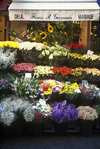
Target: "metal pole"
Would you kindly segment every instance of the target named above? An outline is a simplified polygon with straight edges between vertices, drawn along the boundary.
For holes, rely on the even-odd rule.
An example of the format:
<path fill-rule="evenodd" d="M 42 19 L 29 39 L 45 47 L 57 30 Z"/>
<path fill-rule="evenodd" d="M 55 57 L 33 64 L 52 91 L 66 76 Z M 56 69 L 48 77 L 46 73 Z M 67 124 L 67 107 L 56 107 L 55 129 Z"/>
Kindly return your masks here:
<path fill-rule="evenodd" d="M 90 41 L 90 21 L 88 21 L 87 34 L 87 50 L 89 50 L 89 49 L 90 45 L 89 47 Z"/>

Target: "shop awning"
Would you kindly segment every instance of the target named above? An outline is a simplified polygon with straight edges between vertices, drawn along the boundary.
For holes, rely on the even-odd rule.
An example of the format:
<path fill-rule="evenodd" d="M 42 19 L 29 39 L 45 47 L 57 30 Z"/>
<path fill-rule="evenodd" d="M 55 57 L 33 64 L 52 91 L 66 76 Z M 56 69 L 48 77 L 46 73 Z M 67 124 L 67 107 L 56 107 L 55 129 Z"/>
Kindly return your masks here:
<path fill-rule="evenodd" d="M 65 0 L 64 1 L 58 0 L 43 0 L 45 1 L 39 0 L 13 0 L 9 8 L 9 20 L 13 21 L 17 20 L 16 21 L 36 21 L 92 21 L 99 20 L 99 9 L 100 9 L 98 4 L 96 0 L 91 0 L 85 1 L 87 0 L 82 1 L 76 0 L 78 1 L 72 0 L 73 1 Z"/>

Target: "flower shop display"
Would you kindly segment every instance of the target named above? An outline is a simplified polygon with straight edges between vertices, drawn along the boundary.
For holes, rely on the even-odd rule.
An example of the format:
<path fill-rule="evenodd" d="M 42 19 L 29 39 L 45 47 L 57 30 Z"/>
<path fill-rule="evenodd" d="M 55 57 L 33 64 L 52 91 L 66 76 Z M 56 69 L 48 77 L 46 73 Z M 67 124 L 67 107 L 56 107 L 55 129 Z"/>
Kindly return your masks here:
<path fill-rule="evenodd" d="M 40 54 L 43 49 L 47 49 L 48 47 L 45 45 L 41 43 L 31 42 L 23 42 L 19 44 L 19 50 L 18 54 L 20 57 L 20 54 L 24 62 L 31 63 L 39 63 L 40 60 L 39 57 Z"/>
<path fill-rule="evenodd" d="M 78 105 L 78 101 L 77 100 L 79 95 L 81 91 L 80 92 L 79 85 L 75 82 L 76 83 L 65 82 L 64 86 L 65 84 L 64 91 L 64 96 L 66 100 L 68 103 L 72 103 L 76 105 L 77 107 Z"/>
<path fill-rule="evenodd" d="M 17 72 L 30 72 L 34 71 L 34 67 L 37 65 L 30 63 L 16 63 L 18 64 L 14 64 L 13 67 L 14 71 Z"/>
<path fill-rule="evenodd" d="M 71 104 L 67 104 L 66 101 L 56 102 L 55 101 L 51 104 L 51 108 L 50 111 L 51 109 L 51 114 L 50 119 L 54 121 L 55 123 L 55 129 L 56 135 L 63 136 L 66 134 L 66 123 L 70 121 L 73 121 L 77 119 L 77 115 L 78 111 L 76 110 L 75 105 Z"/>
<path fill-rule="evenodd" d="M 4 127 L 3 128 L 4 133 L 8 134 L 7 133 L 13 134 L 13 136 L 21 136 L 23 133 L 23 122 L 22 113 L 26 108 L 28 106 L 29 102 L 21 99 L 17 97 L 14 98 L 16 99 L 12 99 L 11 97 L 7 98 L 3 98 L 1 102 L 0 103 L 0 109 L 3 109 L 0 112 L 0 120 L 2 123 Z"/>
<path fill-rule="evenodd" d="M 8 72 L 6 71 L 10 71 L 10 70 L 14 64 L 15 64 L 16 60 L 17 51 L 16 50 L 12 51 L 10 50 L 12 49 L 9 49 L 5 50 L 4 48 L 0 48 L 0 71 L 3 71 L 1 72 L 5 71 Z"/>
<path fill-rule="evenodd" d="M 33 103 L 33 104 L 28 106 L 23 113 L 24 117 L 27 123 L 28 122 L 33 122 L 31 123 L 32 135 L 35 136 L 41 136 L 43 134 L 44 128 L 44 124 L 48 119 L 50 115 L 51 111 L 50 113 L 50 105 L 45 103 L 47 102 L 46 101 L 42 99 L 39 99 L 39 101 Z"/>
<path fill-rule="evenodd" d="M 72 69 L 71 76 L 70 74 L 69 80 L 71 83 L 78 82 L 76 83 L 81 83 L 83 79 L 84 80 L 85 80 L 87 75 L 86 71 L 81 67 L 77 67 L 74 69 Z"/>
<path fill-rule="evenodd" d="M 19 77 L 21 78 L 18 77 L 14 77 L 12 85 L 12 89 L 14 92 L 20 96 L 25 98 L 26 99 L 30 100 L 30 102 L 34 100 L 38 97 L 39 93 L 38 89 L 39 91 L 39 82 L 40 80 L 34 77 L 34 76 L 29 79 L 28 79 L 23 76 Z"/>
<path fill-rule="evenodd" d="M 34 23 L 31 28 L 24 31 L 15 32 L 15 30 L 13 29 L 9 29 L 10 39 L 11 40 L 13 41 L 17 39 L 16 38 L 20 39 L 22 41 L 28 41 L 32 42 L 34 41 L 43 43 L 49 46 L 50 46 L 54 45 L 53 46 L 57 44 L 61 45 L 65 45 L 66 43 L 70 43 L 74 40 L 73 39 L 78 41 L 82 37 L 80 37 L 82 29 L 81 28 L 78 24 L 73 22 L 74 21 L 67 22 L 65 23 L 57 21 L 53 22 L 37 22 L 39 21 L 35 22 Z M 74 36 L 74 32 L 78 32 L 78 37 Z"/>
<path fill-rule="evenodd" d="M 100 91 L 100 89 L 95 85 L 87 83 L 86 84 L 82 83 L 84 84 L 79 84 L 79 87 L 81 91 L 81 95 L 79 101 L 79 105 L 88 106 L 92 106 L 93 104 L 93 102 L 94 96 L 95 98 Z"/>
<path fill-rule="evenodd" d="M 50 78 L 48 79 L 53 78 L 53 73 L 51 69 L 54 67 L 52 66 L 45 66 L 37 65 L 39 66 L 35 66 L 34 69 L 34 75 L 33 73 L 34 77 L 41 79 L 43 79 L 43 80 L 48 78 Z"/>
<path fill-rule="evenodd" d="M 61 67 L 55 67 L 50 70 L 52 70 L 54 74 L 54 78 L 59 81 L 63 81 L 68 80 L 68 75 L 71 74 L 72 70 L 71 68 Z"/>
<path fill-rule="evenodd" d="M 95 109 L 94 109 L 89 106 L 80 106 L 76 109 L 78 110 L 78 115 L 77 116 L 79 120 L 80 118 L 80 131 L 82 136 L 89 137 L 92 135 L 93 123 L 94 120 L 98 118 L 98 114 Z"/>
<path fill-rule="evenodd" d="M 70 49 L 71 53 L 84 54 L 87 52 L 85 46 L 82 44 L 78 44 L 75 43 L 71 44 L 67 44 L 67 45 Z"/>
<path fill-rule="evenodd" d="M 46 96 L 46 101 L 49 102 L 54 102 L 52 101 L 57 100 L 58 101 L 62 99 L 60 98 L 64 99 L 62 98 L 64 91 L 64 84 L 56 80 L 52 79 L 49 79 L 45 80 L 41 80 L 39 84 L 40 88 L 39 89 L 41 93 L 42 95 L 43 93 L 42 98 L 44 94 L 45 98 Z"/>
<path fill-rule="evenodd" d="M 39 56 L 40 59 L 43 59 L 43 63 L 49 66 L 52 66 L 63 65 L 63 64 L 66 60 L 66 56 L 70 55 L 69 54 L 69 49 L 67 48 L 62 47 L 64 46 L 57 45 L 55 46 L 48 47 L 48 49 L 43 50 Z"/>
<path fill-rule="evenodd" d="M 4 94 L 8 94 L 6 93 L 10 94 L 12 89 L 11 83 L 12 85 L 13 81 L 13 77 L 11 73 L 0 73 L 0 95 Z"/>
<path fill-rule="evenodd" d="M 10 48 L 12 50 L 18 49 L 19 47 L 19 43 L 12 41 L 0 41 L 0 48 L 4 48 L 6 50 Z"/>

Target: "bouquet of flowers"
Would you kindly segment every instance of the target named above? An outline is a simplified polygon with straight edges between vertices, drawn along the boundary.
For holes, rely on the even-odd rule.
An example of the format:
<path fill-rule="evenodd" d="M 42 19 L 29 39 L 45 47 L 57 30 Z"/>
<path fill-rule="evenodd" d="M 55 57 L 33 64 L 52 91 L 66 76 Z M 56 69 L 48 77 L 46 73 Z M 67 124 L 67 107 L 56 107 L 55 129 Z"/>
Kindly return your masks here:
<path fill-rule="evenodd" d="M 51 113 L 50 110 L 50 105 L 46 103 L 46 101 L 42 99 L 38 99 L 40 100 L 38 101 L 37 102 L 32 104 L 32 108 L 34 109 L 34 118 L 33 123 L 41 123 L 46 122 L 48 118 L 49 118 Z"/>
<path fill-rule="evenodd" d="M 89 106 L 79 106 L 77 109 L 78 113 L 77 117 L 79 118 L 77 119 L 90 120 L 92 121 L 98 118 L 98 112 L 97 114 L 96 110 Z"/>
<path fill-rule="evenodd" d="M 0 48 L 0 71 L 6 71 L 7 69 L 7 71 L 11 69 L 14 64 L 15 64 L 16 60 L 17 51 L 15 50 L 16 51 L 11 51 L 11 49 L 10 48 L 6 50 L 4 48 Z"/>
<path fill-rule="evenodd" d="M 1 74 L 0 75 L 0 93 L 3 94 L 4 92 L 4 94 L 12 90 L 12 85 L 11 85 L 13 82 L 13 77 L 11 73 L 5 73 L 7 74 L 3 73 Z"/>
<path fill-rule="evenodd" d="M 75 109 L 75 105 L 71 104 L 66 104 L 66 101 L 62 101 L 60 102 L 53 102 L 51 106 L 51 117 L 50 115 L 51 120 L 52 120 L 59 123 L 71 121 L 73 121 L 77 119 L 77 116 L 78 112 L 76 108 Z"/>
<path fill-rule="evenodd" d="M 29 100 L 33 99 L 32 100 L 38 97 L 39 93 L 39 81 L 41 80 L 34 78 L 36 77 L 32 77 L 29 79 L 25 79 L 23 75 L 22 77 L 18 78 L 20 77 L 15 77 L 13 80 L 13 82 L 12 87 L 14 92 L 20 96 L 26 98 L 27 99 L 31 99 Z"/>
<path fill-rule="evenodd" d="M 58 81 L 52 79 L 49 79 L 45 80 L 41 80 L 39 84 L 40 85 L 40 89 L 39 89 L 41 93 L 45 96 L 45 95 L 48 96 L 46 100 L 50 99 L 53 100 L 51 99 L 56 99 L 57 101 L 57 97 L 58 99 L 60 95 L 61 96 L 64 92 L 64 84 Z"/>
<path fill-rule="evenodd" d="M 69 75 L 70 73 L 71 75 L 72 69 L 71 68 L 61 67 L 55 67 L 50 70 L 52 70 L 54 74 L 54 78 L 59 81 L 62 81 L 67 79 L 68 81 Z"/>
<path fill-rule="evenodd" d="M 95 86 L 97 85 L 90 84 L 88 83 L 86 84 L 82 83 L 84 84 L 79 84 L 79 87 L 81 91 L 82 98 L 88 100 L 86 99 L 91 100 L 95 97 L 95 95 L 96 97 L 99 92 L 99 88 Z"/>
<path fill-rule="evenodd" d="M 26 122 L 41 123 L 46 122 L 47 118 L 48 119 L 50 115 L 50 105 L 48 104 L 46 104 L 45 100 L 41 99 L 38 101 L 33 103 L 26 108 L 23 113 L 24 118 L 26 121 Z"/>
<path fill-rule="evenodd" d="M 34 67 L 37 65 L 30 63 L 16 63 L 18 64 L 14 64 L 13 67 L 14 71 L 17 72 L 30 72 L 34 71 Z"/>
<path fill-rule="evenodd" d="M 21 115 L 22 117 L 22 113 L 26 108 L 29 104 L 29 102 L 21 99 L 22 98 L 15 97 L 17 98 L 13 100 L 9 97 L 10 98 L 3 98 L 0 104 L 0 120 L 4 125 L 9 126 L 20 117 L 22 118 Z"/>
<path fill-rule="evenodd" d="M 70 49 L 71 53 L 76 53 L 81 54 L 86 53 L 85 46 L 82 44 L 78 44 L 74 43 L 72 44 L 67 44 L 67 45 Z"/>
<path fill-rule="evenodd" d="M 75 82 L 76 83 L 65 82 L 64 92 L 66 92 L 64 94 L 67 101 L 69 101 L 76 100 L 76 99 L 78 96 L 80 92 L 79 85 Z"/>

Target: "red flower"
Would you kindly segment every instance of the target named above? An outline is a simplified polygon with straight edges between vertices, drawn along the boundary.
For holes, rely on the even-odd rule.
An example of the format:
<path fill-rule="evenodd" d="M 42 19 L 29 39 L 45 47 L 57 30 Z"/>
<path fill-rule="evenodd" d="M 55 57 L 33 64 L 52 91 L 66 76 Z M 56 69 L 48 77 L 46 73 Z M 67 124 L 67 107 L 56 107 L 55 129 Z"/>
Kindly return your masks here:
<path fill-rule="evenodd" d="M 43 91 L 47 91 L 48 90 L 48 86 L 44 86 L 43 89 Z"/>
<path fill-rule="evenodd" d="M 42 117 L 42 113 L 36 112 L 35 113 L 35 118 L 40 119 Z"/>

